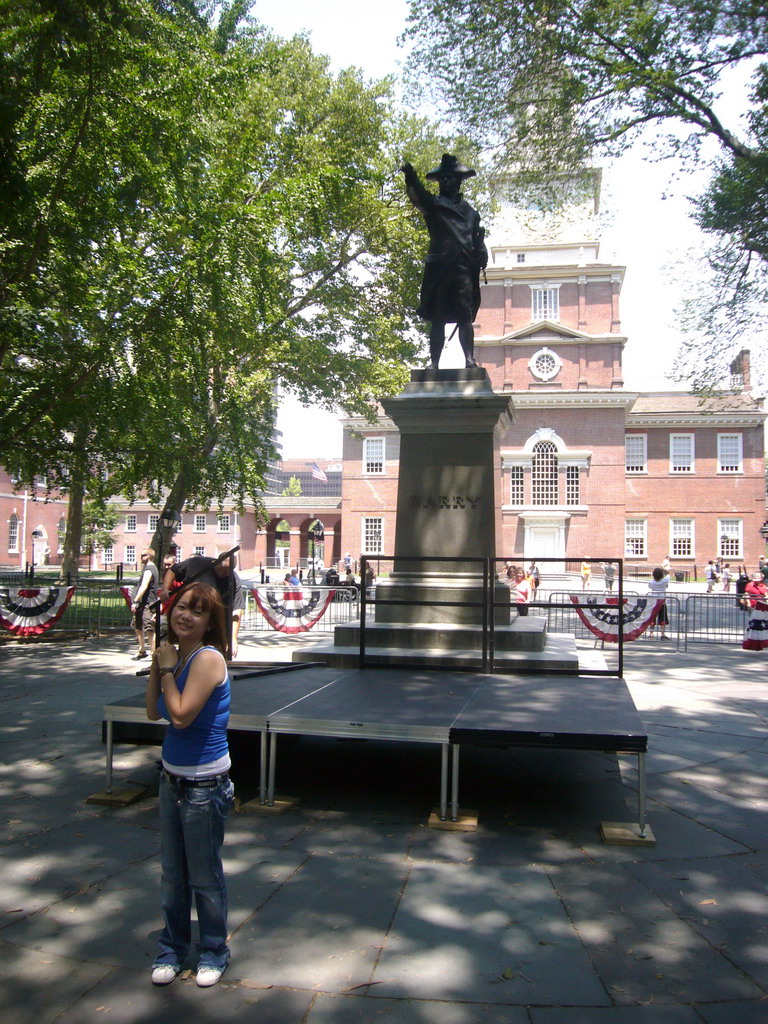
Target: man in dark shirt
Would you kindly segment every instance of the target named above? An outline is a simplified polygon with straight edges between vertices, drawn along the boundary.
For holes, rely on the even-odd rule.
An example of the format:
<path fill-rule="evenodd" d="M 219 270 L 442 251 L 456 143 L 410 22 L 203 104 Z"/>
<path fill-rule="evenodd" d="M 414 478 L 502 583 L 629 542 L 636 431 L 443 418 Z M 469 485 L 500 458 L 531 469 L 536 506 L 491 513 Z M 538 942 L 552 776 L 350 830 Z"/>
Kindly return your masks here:
<path fill-rule="evenodd" d="M 229 656 L 231 660 L 237 657 L 239 632 L 245 600 L 241 581 L 234 567 L 234 555 L 220 561 L 211 557 L 195 555 L 167 569 L 163 581 L 164 595 L 171 594 L 175 580 L 184 583 L 194 580 L 208 584 L 218 591 L 231 619 L 230 646 Z"/>
<path fill-rule="evenodd" d="M 139 647 L 139 652 L 132 660 L 140 660 L 148 657 L 147 645 L 150 653 L 155 650 L 155 619 L 152 609 L 158 595 L 159 572 L 154 563 L 155 554 L 153 548 L 146 548 L 141 554 L 142 574 L 133 594 L 131 609 L 133 616 L 133 624 Z"/>
<path fill-rule="evenodd" d="M 480 305 L 479 273 L 487 264 L 488 256 L 479 214 L 462 196 L 460 189 L 463 179 L 475 176 L 476 171 L 461 164 L 455 156 L 444 154 L 440 166 L 427 173 L 426 178 L 438 181 L 440 195 L 435 195 L 423 185 L 411 164 L 406 161 L 401 168 L 409 199 L 424 217 L 430 237 L 430 247 L 426 260 L 418 315 L 431 322 L 430 335 L 430 351 L 431 367 L 437 368 L 445 341 L 446 323 L 456 323 L 467 368 L 475 367 L 473 323 Z"/>

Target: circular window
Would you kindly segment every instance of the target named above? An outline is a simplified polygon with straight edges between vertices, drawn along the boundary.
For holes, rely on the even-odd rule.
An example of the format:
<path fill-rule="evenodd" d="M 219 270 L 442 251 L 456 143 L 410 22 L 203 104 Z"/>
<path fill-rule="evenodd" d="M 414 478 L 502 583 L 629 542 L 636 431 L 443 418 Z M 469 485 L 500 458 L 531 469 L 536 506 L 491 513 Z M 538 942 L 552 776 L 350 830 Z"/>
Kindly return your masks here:
<path fill-rule="evenodd" d="M 542 381 L 548 381 L 554 378 L 559 372 L 562 366 L 562 362 L 556 353 L 545 347 L 536 352 L 529 361 L 529 367 L 533 375 L 538 379 Z"/>

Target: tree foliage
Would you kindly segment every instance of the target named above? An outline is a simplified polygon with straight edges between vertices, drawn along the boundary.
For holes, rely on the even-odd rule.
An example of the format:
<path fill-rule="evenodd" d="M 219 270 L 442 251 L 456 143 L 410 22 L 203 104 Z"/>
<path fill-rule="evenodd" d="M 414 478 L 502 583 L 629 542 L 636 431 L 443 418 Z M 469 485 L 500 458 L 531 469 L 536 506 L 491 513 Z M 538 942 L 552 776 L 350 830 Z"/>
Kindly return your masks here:
<path fill-rule="evenodd" d="M 246 18 L 248 3 L 212 5 L 186 0 L 0 0 L 0 157 L 4 202 L 0 216 L 0 460 L 25 478 L 45 471 L 52 486 L 70 487 L 109 466 L 114 490 L 133 496 L 140 490 L 179 509 L 187 500 L 206 505 L 233 495 L 257 502 L 272 444 L 275 388 L 282 387 L 309 401 L 363 411 L 404 382 L 405 367 L 418 352 L 419 338 L 411 332 L 422 235 L 407 206 L 396 171 L 404 145 L 432 160 L 445 144 L 423 122 L 395 114 L 388 82 L 370 83 L 353 70 L 334 76 L 304 38 L 280 41 Z"/>
<path fill-rule="evenodd" d="M 682 374 L 701 369 L 702 353 L 711 359 L 711 380 L 721 373 L 734 344 L 742 345 L 746 317 L 752 323 L 766 297 L 765 261 L 768 254 L 768 120 L 767 97 L 768 7 L 753 0 L 662 0 L 653 3 L 619 0 L 412 0 L 407 34 L 415 44 L 410 59 L 411 83 L 430 92 L 449 118 L 495 154 L 510 197 L 543 206 L 555 205 L 563 199 L 564 185 L 589 187 L 590 176 L 577 174 L 596 160 L 618 155 L 639 139 L 652 140 L 652 157 L 674 157 L 682 167 L 711 160 L 711 142 L 720 154 L 709 189 L 697 200 L 695 215 L 702 228 L 713 236 L 702 274 L 706 287 L 686 312 L 692 341 L 680 365 Z M 724 85 L 738 75 L 751 80 L 751 90 L 731 123 L 726 123 L 720 98 Z M 727 343 L 722 332 L 725 324 L 731 337 Z"/>
<path fill-rule="evenodd" d="M 116 507 L 99 498 L 84 501 L 82 518 L 83 522 L 81 551 L 86 555 L 90 557 L 100 549 L 114 544 L 114 538 L 112 534 L 118 524 L 119 512 Z"/>
<path fill-rule="evenodd" d="M 299 478 L 294 475 L 292 475 L 282 493 L 283 496 L 297 497 L 302 495 L 302 487 Z"/>
<path fill-rule="evenodd" d="M 619 153 L 635 139 L 640 130 L 651 124 L 685 126 L 686 131 L 668 136 L 669 152 L 694 154 L 704 137 L 715 137 L 726 152 L 750 161 L 761 159 L 761 150 L 718 118 L 717 102 L 723 75 L 733 68 L 764 57 L 768 43 L 768 10 L 750 0 L 668 0 L 643 4 L 632 0 L 521 0 L 513 5 L 499 0 L 412 0 L 408 31 L 415 44 L 410 59 L 411 79 L 417 78 L 440 101 L 449 116 L 485 145 L 500 145 L 504 156 L 533 178 L 536 164 L 541 173 L 566 172 L 591 161 L 595 151 Z"/>

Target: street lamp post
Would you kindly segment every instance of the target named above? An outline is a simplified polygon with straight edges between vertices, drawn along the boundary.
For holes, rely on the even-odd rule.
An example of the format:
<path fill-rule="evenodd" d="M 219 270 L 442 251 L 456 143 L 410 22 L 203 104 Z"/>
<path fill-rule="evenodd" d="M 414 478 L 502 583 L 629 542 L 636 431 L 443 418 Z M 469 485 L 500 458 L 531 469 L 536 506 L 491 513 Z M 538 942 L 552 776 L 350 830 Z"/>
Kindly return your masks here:
<path fill-rule="evenodd" d="M 310 526 L 308 532 L 311 543 L 311 568 L 309 576 L 310 583 L 314 584 L 316 581 L 316 545 L 324 537 L 324 530 L 321 524 L 313 518 Z"/>
<path fill-rule="evenodd" d="M 169 540 L 169 547 L 174 533 L 181 527 L 181 514 L 172 506 L 167 506 L 163 511 L 160 518 L 160 522 L 164 533 L 167 533 Z M 163 548 L 165 546 L 161 538 L 161 549 L 158 553 L 158 565 L 162 565 L 162 559 L 164 552 Z"/>

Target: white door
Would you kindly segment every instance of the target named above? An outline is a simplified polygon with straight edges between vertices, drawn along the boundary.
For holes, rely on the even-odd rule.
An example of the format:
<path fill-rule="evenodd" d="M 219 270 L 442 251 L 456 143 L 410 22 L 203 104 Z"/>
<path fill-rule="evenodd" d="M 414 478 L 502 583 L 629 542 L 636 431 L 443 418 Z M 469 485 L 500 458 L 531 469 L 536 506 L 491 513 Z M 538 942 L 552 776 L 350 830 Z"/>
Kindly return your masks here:
<path fill-rule="evenodd" d="M 50 551 L 44 529 L 40 525 L 33 532 L 33 565 L 38 566 L 47 564 Z"/>
<path fill-rule="evenodd" d="M 526 527 L 525 544 L 525 560 L 527 564 L 545 558 L 559 558 L 564 556 L 564 530 L 558 526 L 535 526 Z M 564 562 L 543 562 L 538 565 L 542 578 L 551 573 L 562 573 L 564 569 Z"/>

